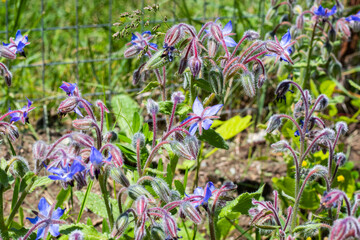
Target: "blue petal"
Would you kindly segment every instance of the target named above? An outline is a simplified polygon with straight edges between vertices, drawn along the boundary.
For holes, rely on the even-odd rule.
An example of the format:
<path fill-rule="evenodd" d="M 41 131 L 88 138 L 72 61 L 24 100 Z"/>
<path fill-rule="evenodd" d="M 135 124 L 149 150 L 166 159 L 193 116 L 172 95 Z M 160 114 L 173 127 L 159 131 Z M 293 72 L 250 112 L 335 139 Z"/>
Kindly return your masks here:
<path fill-rule="evenodd" d="M 205 119 L 204 121 L 203 119 L 202 127 L 203 129 L 208 130 L 211 126 L 213 122 L 213 121 L 209 119 Z"/>
<path fill-rule="evenodd" d="M 36 216 L 35 218 L 31 218 L 27 217 L 26 219 L 28 219 L 32 224 L 36 224 L 39 220 L 39 217 Z"/>
<path fill-rule="evenodd" d="M 223 104 L 220 104 L 213 106 L 205 110 L 204 117 L 209 116 L 213 116 L 217 114 L 219 110 L 223 107 Z"/>
<path fill-rule="evenodd" d="M 214 191 L 216 189 L 213 183 L 211 181 L 207 183 L 208 187 L 211 191 Z"/>
<path fill-rule="evenodd" d="M 39 228 L 37 232 L 37 236 L 36 240 L 43 238 L 45 239 L 46 236 L 43 236 L 44 234 L 45 227 L 41 227 L 43 228 Z"/>
<path fill-rule="evenodd" d="M 74 110 L 75 113 L 80 116 L 83 117 L 83 116 L 81 112 L 78 108 L 77 106 Z"/>
<path fill-rule="evenodd" d="M 48 216 L 51 206 L 48 203 L 44 197 L 42 197 L 39 202 L 38 207 L 39 210 L 41 214 L 45 215 L 43 216 Z"/>
<path fill-rule="evenodd" d="M 227 47 L 235 47 L 237 44 L 237 42 L 230 37 L 224 37 L 224 40 Z"/>
<path fill-rule="evenodd" d="M 194 113 L 199 116 L 201 115 L 204 109 L 202 104 L 198 98 L 197 96 L 193 104 L 193 107 L 192 108 Z"/>
<path fill-rule="evenodd" d="M 188 117 L 184 119 L 181 123 L 181 124 L 185 122 L 191 118 L 192 118 L 192 116 L 188 116 Z"/>
<path fill-rule="evenodd" d="M 157 49 L 158 47 L 158 45 L 154 43 L 149 43 L 150 46 Z"/>
<path fill-rule="evenodd" d="M 84 170 L 85 168 L 78 160 L 74 160 L 72 165 L 71 166 L 71 173 L 74 174 L 78 172 L 80 172 Z"/>
<path fill-rule="evenodd" d="M 314 14 L 320 16 L 324 16 L 325 14 L 325 9 L 320 5 L 314 12 Z"/>
<path fill-rule="evenodd" d="M 199 195 L 203 196 L 204 192 L 204 189 L 201 187 L 197 187 L 194 191 L 194 195 Z"/>
<path fill-rule="evenodd" d="M 59 224 L 54 224 L 50 226 L 49 230 L 52 236 L 56 237 L 60 235 L 59 228 Z"/>
<path fill-rule="evenodd" d="M 207 186 L 205 189 L 204 198 L 202 201 L 204 202 L 208 202 L 208 201 L 212 195 L 212 193 L 211 189 Z"/>
<path fill-rule="evenodd" d="M 225 26 L 222 31 L 223 34 L 227 34 L 231 33 L 232 29 L 232 24 L 231 19 Z"/>
<path fill-rule="evenodd" d="M 66 171 L 65 170 L 60 168 L 51 167 L 48 169 L 48 173 L 49 172 L 59 175 L 63 175 Z"/>
<path fill-rule="evenodd" d="M 9 43 L 4 43 L 3 41 L 3 46 L 9 46 L 11 44 Z"/>
<path fill-rule="evenodd" d="M 145 31 L 141 34 L 142 36 L 146 34 L 151 35 L 151 31 Z"/>
<path fill-rule="evenodd" d="M 17 53 L 23 52 L 23 48 L 26 46 L 23 42 L 19 42 L 17 46 Z"/>
<path fill-rule="evenodd" d="M 20 30 L 17 30 L 15 38 L 15 43 L 17 43 L 18 45 L 18 43 L 23 37 Z"/>
<path fill-rule="evenodd" d="M 189 131 L 191 135 L 195 135 L 196 132 L 198 128 L 198 125 L 199 124 L 195 123 L 191 125 L 189 129 Z"/>
<path fill-rule="evenodd" d="M 67 179 L 66 175 L 65 177 L 59 176 L 51 175 L 49 176 L 48 177 L 48 178 L 55 181 L 58 180 L 66 181 L 66 177 Z"/>
<path fill-rule="evenodd" d="M 139 38 L 133 33 L 132 34 L 131 41 L 133 41 Z"/>
<path fill-rule="evenodd" d="M 58 208 L 52 213 L 52 217 L 50 217 L 54 220 L 56 220 L 60 219 L 60 217 L 64 214 L 65 208 L 64 210 L 59 207 L 60 208 Z"/>
<path fill-rule="evenodd" d="M 327 18 L 328 17 L 336 13 L 337 9 L 336 5 L 334 5 L 332 9 L 328 12 L 326 14 Z"/>
<path fill-rule="evenodd" d="M 289 29 L 288 29 L 287 33 L 284 35 L 283 36 L 280 42 L 280 45 L 283 47 L 288 44 L 291 40 L 291 35 Z"/>
<path fill-rule="evenodd" d="M 91 149 L 90 160 L 94 165 L 100 165 L 102 163 L 103 157 L 101 153 L 94 147 L 92 145 Z"/>

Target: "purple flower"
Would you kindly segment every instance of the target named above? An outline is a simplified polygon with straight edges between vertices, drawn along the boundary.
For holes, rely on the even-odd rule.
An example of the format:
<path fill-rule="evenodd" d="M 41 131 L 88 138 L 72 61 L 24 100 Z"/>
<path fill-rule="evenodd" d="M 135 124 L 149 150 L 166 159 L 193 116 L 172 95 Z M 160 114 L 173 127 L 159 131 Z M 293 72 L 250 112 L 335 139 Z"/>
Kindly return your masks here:
<path fill-rule="evenodd" d="M 10 116 L 11 116 L 10 123 L 13 123 L 18 121 L 21 120 L 24 124 L 29 122 L 28 115 L 28 113 L 34 109 L 35 109 L 35 107 L 31 107 L 32 103 L 32 101 L 30 101 L 27 97 L 28 104 L 26 105 L 21 109 L 22 113 L 18 112 L 11 113 Z M 12 112 L 11 108 L 9 108 L 9 112 Z"/>
<path fill-rule="evenodd" d="M 11 49 L 15 49 L 13 51 L 19 54 L 20 54 L 25 57 L 25 54 L 23 48 L 27 45 L 31 43 L 29 42 L 28 41 L 28 35 L 26 35 L 22 36 L 21 32 L 19 29 L 16 33 L 15 39 L 11 38 L 10 39 L 10 43 L 3 43 L 3 46 L 7 46 Z"/>
<path fill-rule="evenodd" d="M 81 164 L 81 162 L 77 160 L 74 160 L 70 167 L 68 163 L 67 166 L 62 168 L 58 168 L 52 167 L 48 169 L 48 171 L 57 175 L 52 175 L 48 177 L 52 180 L 60 180 L 65 182 L 69 182 L 73 180 L 73 176 L 77 173 L 82 171 L 86 168 Z"/>
<path fill-rule="evenodd" d="M 63 83 L 59 88 L 63 90 L 68 96 L 74 96 L 74 91 L 77 90 L 77 84 L 74 83 L 74 84 L 66 82 L 63 82 Z"/>
<path fill-rule="evenodd" d="M 317 9 L 314 10 L 314 14 L 318 16 L 324 17 L 328 17 L 336 13 L 337 9 L 337 8 L 335 4 L 331 10 L 330 10 L 326 8 L 325 8 L 320 5 Z"/>
<path fill-rule="evenodd" d="M 232 31 L 232 24 L 231 19 L 224 27 L 221 31 L 222 32 L 223 38 L 227 47 L 235 47 L 237 44 L 235 40 L 234 40 L 230 37 L 229 36 L 235 35 L 235 33 L 231 33 Z M 207 30 L 204 31 L 207 33 L 209 33 L 209 31 Z M 217 22 L 218 19 L 217 18 L 215 22 Z"/>
<path fill-rule="evenodd" d="M 351 15 L 348 17 L 344 19 L 349 22 L 353 21 L 356 22 L 360 22 L 360 10 L 358 13 L 354 15 Z"/>
<path fill-rule="evenodd" d="M 59 207 L 54 211 L 55 206 L 55 202 L 51 207 L 48 203 L 44 197 L 39 201 L 38 207 L 39 211 L 40 212 L 35 214 L 38 215 L 34 218 L 27 218 L 31 223 L 37 225 L 36 228 L 38 228 L 36 240 L 41 238 L 46 239 L 48 233 L 50 230 L 51 235 L 55 237 L 59 236 L 60 235 L 59 228 L 59 224 L 61 224 L 65 222 L 58 219 L 64 214 L 65 208 L 64 210 Z"/>
<path fill-rule="evenodd" d="M 153 37 L 150 31 L 146 31 L 141 34 L 137 32 L 133 33 L 132 32 L 132 36 L 130 44 L 131 44 L 140 48 L 143 49 L 147 46 L 149 46 L 149 49 L 156 51 L 157 51 L 157 44 L 151 43 L 150 42 L 150 41 Z"/>
<path fill-rule="evenodd" d="M 90 165 L 90 175 L 93 176 L 95 175 L 96 179 L 100 173 L 100 170 L 101 166 L 105 163 L 109 164 L 112 158 L 111 154 L 105 161 L 103 158 L 102 154 L 96 148 L 92 146 L 91 148 L 90 159 L 91 164 Z"/>
<path fill-rule="evenodd" d="M 184 121 L 189 121 L 188 125 L 191 125 L 189 131 L 191 135 L 195 134 L 198 128 L 199 128 L 199 133 L 201 136 L 202 132 L 202 129 L 208 130 L 212 124 L 214 122 L 210 119 L 215 119 L 220 117 L 216 116 L 213 116 L 222 108 L 223 104 L 219 104 L 211 107 L 207 107 L 204 109 L 202 104 L 198 98 L 197 96 L 193 104 L 192 110 L 193 108 L 193 113 L 189 113 L 190 117 L 189 117 Z"/>
<path fill-rule="evenodd" d="M 270 51 L 272 50 L 268 48 L 269 51 L 274 53 L 266 55 L 276 57 L 275 64 L 279 59 L 289 63 L 293 64 L 291 58 L 290 60 L 290 56 L 293 51 L 292 45 L 295 44 L 295 41 L 291 41 L 291 35 L 289 29 L 288 30 L 286 34 L 282 36 L 280 43 L 275 35 L 275 42 L 270 42 L 275 45 L 270 48 L 275 47 L 276 50 L 274 51 Z"/>
<path fill-rule="evenodd" d="M 200 196 L 204 197 L 199 200 L 196 200 L 191 202 L 194 206 L 195 207 L 199 207 L 197 206 L 202 205 L 208 202 L 213 193 L 216 189 L 213 183 L 212 182 L 208 182 L 205 186 L 205 188 L 199 187 L 197 187 L 194 191 L 193 196 Z M 189 197 L 188 195 L 187 197 Z"/>

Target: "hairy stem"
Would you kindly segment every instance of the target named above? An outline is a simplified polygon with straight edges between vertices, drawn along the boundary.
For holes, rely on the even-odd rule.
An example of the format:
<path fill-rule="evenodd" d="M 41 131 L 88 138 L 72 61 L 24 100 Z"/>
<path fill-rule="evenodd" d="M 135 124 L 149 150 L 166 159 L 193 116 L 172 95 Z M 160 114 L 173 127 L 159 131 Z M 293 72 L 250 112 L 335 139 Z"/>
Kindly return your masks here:
<path fill-rule="evenodd" d="M 111 231 L 112 227 L 113 229 L 114 224 L 114 220 L 110 206 L 109 198 L 109 194 L 106 188 L 106 176 L 105 178 L 104 174 L 100 174 L 99 177 L 99 183 L 102 194 L 103 199 L 105 204 L 108 217 L 110 226 L 109 226 Z"/>
<path fill-rule="evenodd" d="M 308 52 L 307 61 L 305 76 L 304 81 L 302 85 L 304 89 L 307 87 L 307 84 L 310 78 L 310 64 L 313 47 L 313 45 L 316 29 L 318 22 L 319 21 L 316 21 L 313 28 L 312 36 L 311 38 Z"/>

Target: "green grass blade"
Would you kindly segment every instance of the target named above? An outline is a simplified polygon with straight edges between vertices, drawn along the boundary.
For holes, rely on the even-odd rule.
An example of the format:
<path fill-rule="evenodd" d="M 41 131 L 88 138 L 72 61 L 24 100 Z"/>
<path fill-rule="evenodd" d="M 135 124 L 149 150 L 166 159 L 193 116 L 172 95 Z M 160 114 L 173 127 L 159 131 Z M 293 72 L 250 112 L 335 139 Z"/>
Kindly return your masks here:
<path fill-rule="evenodd" d="M 89 194 L 90 193 L 92 188 L 93 182 L 94 181 L 90 180 L 88 186 L 83 200 L 81 204 L 80 210 L 77 218 L 77 222 L 78 224 L 81 218 L 86 204 Z"/>

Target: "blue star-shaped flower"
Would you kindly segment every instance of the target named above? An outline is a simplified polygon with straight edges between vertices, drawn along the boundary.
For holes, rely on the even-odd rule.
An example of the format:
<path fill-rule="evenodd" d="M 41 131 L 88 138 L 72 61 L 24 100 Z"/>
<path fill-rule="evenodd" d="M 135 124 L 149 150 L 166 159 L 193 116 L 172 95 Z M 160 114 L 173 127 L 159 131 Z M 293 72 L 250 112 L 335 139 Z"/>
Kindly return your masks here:
<path fill-rule="evenodd" d="M 287 62 L 292 63 L 292 61 L 290 58 L 290 56 L 293 51 L 292 45 L 296 42 L 295 41 L 291 41 L 291 34 L 289 28 L 286 34 L 282 36 L 280 43 L 275 35 L 275 45 L 276 43 L 278 50 L 279 48 L 279 53 L 275 53 L 267 54 L 267 56 L 271 56 L 276 57 L 275 64 L 279 59 Z"/>
<path fill-rule="evenodd" d="M 229 36 L 235 35 L 235 33 L 231 33 L 232 31 L 232 21 L 230 20 L 224 27 L 221 31 L 226 45 L 228 47 L 235 47 L 237 44 L 237 42 L 230 37 Z M 207 30 L 205 30 L 206 33 L 211 33 Z M 215 23 L 216 23 L 218 19 L 216 19 Z"/>
<path fill-rule="evenodd" d="M 187 124 L 191 125 L 189 129 L 190 135 L 194 135 L 196 132 L 198 128 L 200 136 L 202 133 L 202 129 L 208 130 L 212 124 L 214 122 L 210 119 L 215 119 L 220 117 L 216 116 L 213 116 L 222 108 L 223 104 L 219 104 L 211 107 L 207 107 L 204 109 L 202 104 L 198 98 L 196 98 L 193 104 L 193 113 L 190 113 L 188 118 L 183 121 L 185 121 L 190 119 L 194 119 Z"/>
<path fill-rule="evenodd" d="M 111 155 L 105 160 L 104 161 L 103 156 L 95 147 L 91 147 L 91 151 L 90 156 L 89 158 L 91 163 L 90 166 L 90 172 L 91 176 L 95 175 L 96 179 L 100 173 L 101 166 L 104 164 L 110 164 L 111 162 L 112 157 Z"/>
<path fill-rule="evenodd" d="M 348 17 L 344 19 L 349 22 L 352 21 L 360 22 L 360 10 L 358 13 L 354 15 L 351 15 Z"/>
<path fill-rule="evenodd" d="M 317 9 L 314 10 L 314 14 L 318 16 L 324 17 L 328 17 L 336 13 L 337 9 L 337 8 L 335 4 L 331 10 L 330 10 L 326 8 L 325 8 L 320 5 Z"/>
<path fill-rule="evenodd" d="M 37 233 L 37 237 L 36 240 L 41 239 L 46 239 L 48 233 L 50 230 L 51 235 L 55 237 L 56 237 L 60 235 L 59 228 L 59 224 L 61 224 L 65 222 L 58 219 L 64 214 L 65 208 L 64 210 L 60 208 L 60 207 L 55 210 L 54 211 L 55 205 L 54 203 L 51 207 L 43 196 L 39 202 L 38 207 L 39 211 L 39 212 L 35 218 L 27 218 L 31 223 L 37 225 L 36 228 L 38 229 Z"/>
<path fill-rule="evenodd" d="M 148 45 L 151 50 L 157 51 L 157 44 L 151 43 L 150 44 L 150 40 L 154 37 L 151 35 L 151 31 L 146 31 L 141 34 L 136 32 L 137 33 L 132 33 L 131 44 L 143 49 Z"/>
<path fill-rule="evenodd" d="M 63 82 L 63 83 L 59 88 L 63 90 L 68 96 L 72 96 L 74 95 L 74 91 L 76 90 L 77 85 L 76 83 L 72 84 L 72 83 Z"/>
<path fill-rule="evenodd" d="M 10 39 L 10 43 L 3 43 L 3 46 L 8 46 L 10 49 L 15 48 L 16 48 L 16 53 L 20 54 L 24 56 L 25 56 L 24 50 L 23 50 L 26 45 L 30 44 L 30 42 L 28 42 L 28 35 L 26 35 L 22 36 L 21 32 L 19 29 L 16 33 L 15 39 L 11 38 Z"/>
<path fill-rule="evenodd" d="M 32 101 L 30 101 L 27 97 L 28 104 L 26 105 L 21 109 L 22 113 L 18 112 L 11 113 L 10 116 L 11 116 L 10 123 L 12 123 L 16 122 L 20 120 L 24 123 L 28 123 L 29 121 L 28 117 L 28 113 L 34 109 L 35 109 L 35 107 L 31 107 L 32 103 Z M 9 108 L 9 112 L 12 112 L 11 108 Z"/>
<path fill-rule="evenodd" d="M 76 160 L 75 159 L 70 167 L 69 164 L 66 167 L 62 168 L 58 168 L 52 167 L 47 170 L 50 172 L 55 174 L 57 175 L 50 175 L 49 178 L 53 180 L 60 180 L 65 182 L 69 182 L 73 180 L 73 176 L 77 173 L 82 171 L 86 169 L 85 168 L 81 163 L 80 161 Z"/>
<path fill-rule="evenodd" d="M 197 207 L 204 204 L 208 202 L 208 201 L 212 195 L 212 194 L 216 189 L 213 183 L 212 182 L 208 182 L 205 186 L 205 188 L 199 187 L 197 187 L 192 195 L 198 196 L 202 196 L 203 198 L 199 200 L 197 200 L 190 202 L 195 206 L 193 207 Z M 189 197 L 188 194 L 187 197 Z"/>

